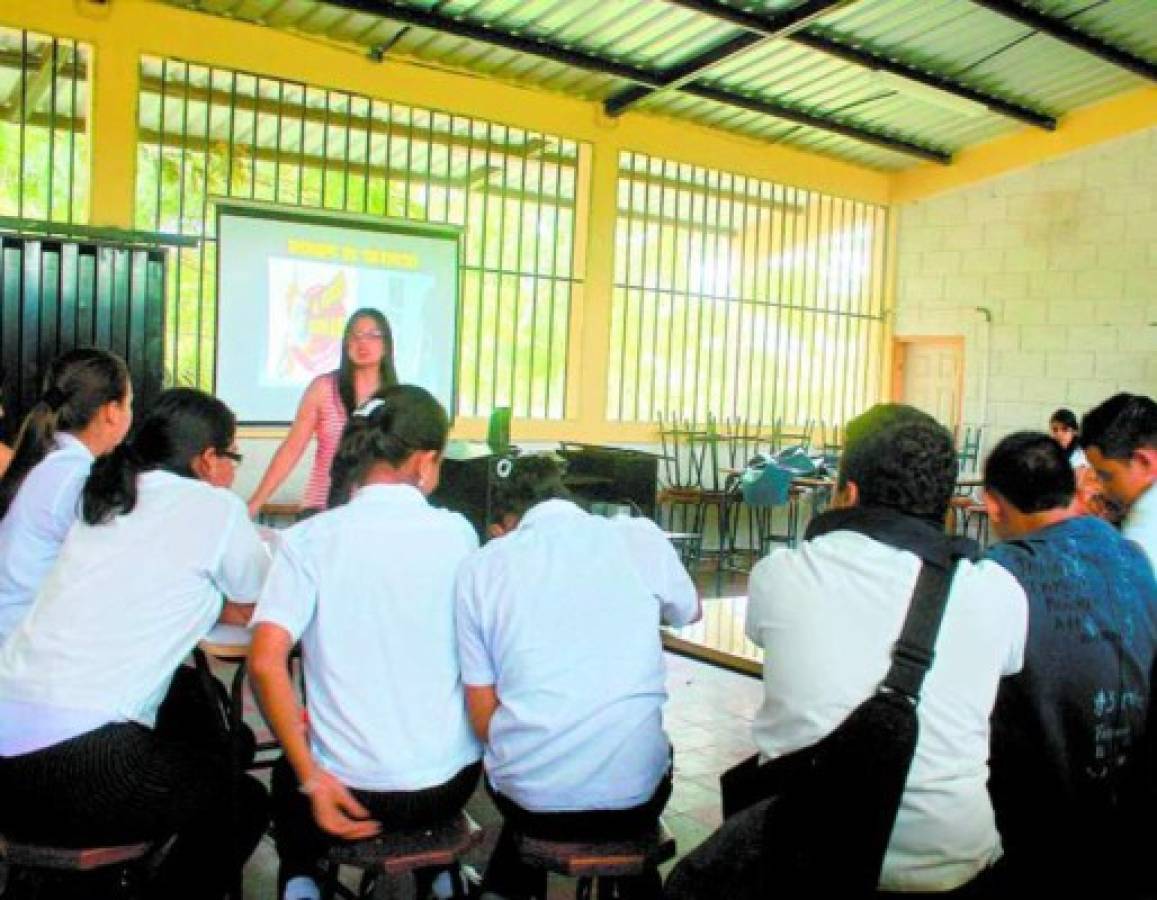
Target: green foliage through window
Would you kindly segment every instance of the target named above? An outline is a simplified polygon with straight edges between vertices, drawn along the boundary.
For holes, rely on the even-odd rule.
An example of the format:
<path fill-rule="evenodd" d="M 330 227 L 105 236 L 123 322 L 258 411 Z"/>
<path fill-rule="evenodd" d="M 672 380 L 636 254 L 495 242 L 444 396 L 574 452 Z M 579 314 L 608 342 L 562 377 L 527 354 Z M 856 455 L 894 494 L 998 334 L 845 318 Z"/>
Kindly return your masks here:
<path fill-rule="evenodd" d="M 699 421 L 732 419 L 760 425 L 817 423 L 839 425 L 877 399 L 883 330 L 883 280 L 886 233 L 886 208 L 624 151 L 620 157 L 610 364 L 607 413 L 611 420 L 648 421 L 673 415 Z"/>
<path fill-rule="evenodd" d="M 89 175 L 88 104 L 92 49 L 78 42 L 0 26 L 0 216 L 20 218 L 30 222 L 83 223 L 88 221 Z"/>

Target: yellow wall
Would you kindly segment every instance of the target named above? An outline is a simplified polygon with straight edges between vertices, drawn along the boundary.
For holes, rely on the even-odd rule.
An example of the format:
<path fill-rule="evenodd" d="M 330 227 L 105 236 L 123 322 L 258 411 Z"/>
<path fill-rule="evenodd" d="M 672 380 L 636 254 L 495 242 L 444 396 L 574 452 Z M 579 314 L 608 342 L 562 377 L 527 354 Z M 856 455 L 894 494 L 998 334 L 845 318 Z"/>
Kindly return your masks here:
<path fill-rule="evenodd" d="M 675 121 L 637 113 L 612 120 L 602 114 L 601 105 L 427 66 L 391 61 L 374 64 L 357 51 L 271 29 L 178 9 L 149 0 L 116 0 L 107 7 L 82 0 L 5 0 L 0 6 L 0 24 L 83 40 L 94 46 L 92 224 L 132 228 L 135 178 L 138 63 L 142 54 L 174 57 L 304 82 L 487 119 L 524 128 L 547 131 L 589 143 L 592 147 L 583 293 L 575 305 L 568 372 L 568 418 L 559 422 L 515 421 L 514 436 L 522 440 L 644 441 L 653 438 L 653 426 L 605 422 L 604 412 L 612 281 L 617 162 L 620 150 L 627 149 L 877 203 L 887 202 L 890 185 L 887 176 L 864 168 Z M 474 437 L 484 433 L 484 422 L 466 419 L 458 424 L 459 436 Z"/>
<path fill-rule="evenodd" d="M 1157 87 L 1150 86 L 1133 91 L 1067 114 L 1062 118 L 1056 131 L 1050 132 L 1034 128 L 1026 128 L 1012 134 L 959 151 L 950 166 L 923 164 L 894 175 L 889 198 L 894 205 L 909 203 L 1020 169 L 1027 168 L 1099 143 L 1157 125 Z"/>

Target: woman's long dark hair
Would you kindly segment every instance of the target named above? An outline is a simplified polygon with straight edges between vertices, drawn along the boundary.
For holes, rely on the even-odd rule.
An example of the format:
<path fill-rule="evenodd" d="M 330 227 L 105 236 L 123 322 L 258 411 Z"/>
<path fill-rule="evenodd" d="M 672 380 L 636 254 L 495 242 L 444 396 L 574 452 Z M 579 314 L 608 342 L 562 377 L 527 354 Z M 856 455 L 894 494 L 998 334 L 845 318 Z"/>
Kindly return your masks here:
<path fill-rule="evenodd" d="M 416 452 L 434 450 L 440 453 L 444 450 L 449 428 L 447 412 L 427 390 L 415 385 L 395 385 L 381 392 L 380 398 L 366 404 L 366 412 L 353 415 L 345 427 L 330 470 L 331 484 L 327 505 L 332 508 L 348 501 L 354 487 L 360 484 L 369 468 L 380 461 L 395 467 L 402 465 Z"/>
<path fill-rule="evenodd" d="M 356 387 L 354 381 L 354 366 L 349 355 L 349 341 L 356 321 L 360 319 L 371 319 L 383 336 L 383 355 L 379 365 L 379 394 L 386 389 L 398 383 L 394 359 L 394 347 L 391 329 L 385 315 L 376 309 L 365 307 L 357 310 L 349 317 L 343 330 L 341 360 L 337 371 L 338 391 L 347 416 L 351 416 L 357 407 Z"/>
<path fill-rule="evenodd" d="M 5 516 L 27 474 L 41 462 L 52 448 L 57 432 L 73 432 L 82 430 L 91 423 L 99 410 L 108 403 L 123 401 L 129 388 L 129 372 L 123 360 L 114 354 L 100 349 L 74 349 L 59 356 L 51 363 L 44 381 L 42 396 L 27 414 L 16 439 L 10 464 L 0 481 L 0 518 Z"/>
<path fill-rule="evenodd" d="M 186 477 L 196 477 L 191 467 L 192 461 L 207 449 L 228 450 L 236 437 L 236 420 L 234 414 L 222 401 L 202 391 L 190 388 L 175 388 L 164 391 L 130 438 L 112 453 L 96 461 L 84 488 L 82 498 L 82 519 L 89 525 L 105 524 L 118 515 L 131 513 L 137 501 L 137 476 L 144 472 L 159 469 Z"/>

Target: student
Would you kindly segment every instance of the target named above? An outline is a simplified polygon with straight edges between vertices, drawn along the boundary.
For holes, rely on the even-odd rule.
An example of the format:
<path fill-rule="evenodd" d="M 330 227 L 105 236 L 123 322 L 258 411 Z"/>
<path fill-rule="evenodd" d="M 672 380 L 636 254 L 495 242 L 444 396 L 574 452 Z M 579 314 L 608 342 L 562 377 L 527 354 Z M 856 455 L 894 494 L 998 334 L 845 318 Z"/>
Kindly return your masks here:
<path fill-rule="evenodd" d="M 1157 404 L 1148 396 L 1120 393 L 1110 398 L 1085 415 L 1082 421 L 1080 440 L 1090 463 L 1100 479 L 1108 499 L 1120 505 L 1127 512 L 1121 527 L 1124 535 L 1140 544 L 1146 551 L 1152 564 L 1157 565 L 1157 473 Z"/>
<path fill-rule="evenodd" d="M 1005 437 L 989 456 L 984 469 L 985 503 L 994 532 L 1003 540 L 986 554 L 1016 577 L 1029 599 L 1028 628 L 1023 671 L 1002 681 L 992 719 L 991 792 L 1003 845 L 1009 892 L 1015 895 L 1128 897 L 1157 886 L 1150 853 L 1142 846 L 1151 829 L 1151 814 L 1132 781 L 1137 773 L 1150 698 L 1150 673 L 1157 654 L 1157 585 L 1143 550 L 1097 518 L 1077 515 L 1070 506 L 1076 484 L 1064 450 L 1045 434 L 1024 432 Z M 1147 885 L 1135 880 L 1146 874 Z"/>
<path fill-rule="evenodd" d="M 1073 470 L 1088 466 L 1088 462 L 1079 442 L 1079 428 L 1076 416 L 1070 409 L 1060 408 L 1053 413 L 1049 421 L 1049 433 L 1065 451 Z"/>
<path fill-rule="evenodd" d="M 482 890 L 504 898 L 545 897 L 546 875 L 521 864 L 514 845 L 516 833 L 566 840 L 605 839 L 632 835 L 654 825 L 671 792 L 671 747 L 662 728 L 661 709 L 666 697 L 660 623 L 683 625 L 699 618 L 696 590 L 663 533 L 649 519 L 606 519 L 589 515 L 569 500 L 559 463 L 541 455 L 517 460 L 509 477 L 495 490 L 493 535 L 498 536 L 463 565 L 457 587 L 457 627 L 468 708 L 475 731 L 486 745 L 485 766 L 489 789 L 506 821 L 484 878 Z M 628 896 L 655 896 L 656 874 L 628 886 Z"/>
<path fill-rule="evenodd" d="M 392 333 L 386 317 L 377 309 L 363 308 L 355 311 L 347 321 L 343 332 L 340 364 L 337 370 L 315 377 L 306 390 L 288 434 L 274 455 L 264 475 L 249 501 L 250 516 L 256 517 L 262 507 L 294 469 L 311 440 L 316 436 L 317 447 L 302 502 L 302 511 L 307 515 L 326 508 L 330 485 L 331 464 L 344 427 L 353 411 L 380 392 L 397 383 Z"/>
<path fill-rule="evenodd" d="M 431 507 L 425 498 L 436 488 L 448 429 L 447 415 L 435 399 L 421 387 L 396 384 L 352 418 L 341 440 L 341 455 L 353 464 L 349 473 L 357 488 L 350 502 L 306 520 L 285 532 L 255 614 L 250 671 L 262 708 L 285 753 L 273 772 L 274 822 L 280 862 L 279 884 L 286 900 L 317 898 L 317 865 L 331 841 L 364 839 L 383 830 L 423 826 L 450 818 L 462 809 L 478 782 L 481 751 L 467 720 L 455 641 L 453 585 L 458 566 L 479 544 L 474 530 L 462 515 Z M 288 676 L 287 657 L 296 641 L 302 641 L 309 729 L 302 729 L 302 712 Z M 450 895 L 449 879 L 443 876 L 435 886 L 439 895 Z"/>
<path fill-rule="evenodd" d="M 117 355 L 94 349 L 75 349 L 60 356 L 50 365 L 42 396 L 26 417 L 17 439 L 12 462 L 0 480 L 0 610 L 0 645 L 26 614 L 69 529 L 77 519 L 79 495 L 95 458 L 106 454 L 123 441 L 132 420 L 132 390 L 127 367 Z"/>
<path fill-rule="evenodd" d="M 882 403 L 848 423 L 833 508 L 811 522 L 806 540 L 797 548 L 778 550 L 759 562 L 750 575 L 746 635 L 764 650 L 764 701 L 753 722 L 753 740 L 765 758 L 775 759 L 823 739 L 878 688 L 890 667 L 892 651 L 909 608 L 922 559 L 944 558 L 950 552 L 942 525 L 959 467 L 950 433 L 929 416 L 910 407 Z M 943 893 L 965 888 L 1000 857 L 1000 845 L 987 788 L 990 714 L 1000 678 L 1020 669 L 1026 623 L 1025 594 L 1010 574 L 995 563 L 961 561 L 957 567 L 918 707 L 919 737 L 881 872 L 880 890 L 889 892 Z"/>
<path fill-rule="evenodd" d="M 220 617 L 243 623 L 268 569 L 268 556 L 240 500 L 228 491 L 237 461 L 234 415 L 219 400 L 192 388 L 165 390 L 128 444 L 96 462 L 83 489 L 81 521 L 71 531 L 31 610 L 0 650 L 0 832 L 11 839 L 57 846 L 100 846 L 177 836 L 156 881 L 157 898 L 219 898 L 250 854 L 267 823 L 265 790 L 254 778 L 235 776 L 230 749 L 210 716 L 200 729 L 165 713 L 162 704 L 179 664 Z M 234 600 L 223 608 L 222 594 Z"/>

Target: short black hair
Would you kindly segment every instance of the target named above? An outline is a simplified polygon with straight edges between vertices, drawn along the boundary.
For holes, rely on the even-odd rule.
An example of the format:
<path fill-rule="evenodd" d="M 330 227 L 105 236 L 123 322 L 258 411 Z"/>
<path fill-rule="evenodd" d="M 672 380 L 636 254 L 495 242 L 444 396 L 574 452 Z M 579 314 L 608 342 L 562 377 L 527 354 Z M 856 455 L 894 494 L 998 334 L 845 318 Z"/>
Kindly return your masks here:
<path fill-rule="evenodd" d="M 565 464 L 555 456 L 547 454 L 538 454 L 500 460 L 495 465 L 499 467 L 499 476 L 494 481 L 490 512 L 492 521 L 500 523 L 506 515 L 511 515 L 520 518 L 535 505 L 550 499 L 573 500 L 572 495 L 564 484 Z"/>
<path fill-rule="evenodd" d="M 1049 420 L 1050 424 L 1055 422 L 1073 431 L 1078 431 L 1079 427 L 1077 417 L 1071 409 L 1065 408 L 1059 408 L 1051 415 Z"/>
<path fill-rule="evenodd" d="M 1148 396 L 1125 393 L 1118 393 L 1088 412 L 1082 419 L 1080 431 L 1080 443 L 1083 448 L 1096 447 L 1105 458 L 1122 460 L 1127 459 L 1137 450 L 1143 448 L 1157 448 L 1157 404 Z"/>
<path fill-rule="evenodd" d="M 989 455 L 984 467 L 984 489 L 998 494 L 1023 513 L 1032 513 L 1067 507 L 1071 502 L 1076 489 L 1075 475 L 1067 453 L 1055 439 L 1041 432 L 1025 431 L 1008 435 L 1000 441 Z"/>
<path fill-rule="evenodd" d="M 860 505 L 888 508 L 942 525 L 958 474 L 958 461 L 951 434 L 932 417 L 910 406 L 899 404 L 878 404 L 846 424 L 845 447 L 840 460 L 839 479 L 841 486 L 850 481 L 857 483 Z"/>

